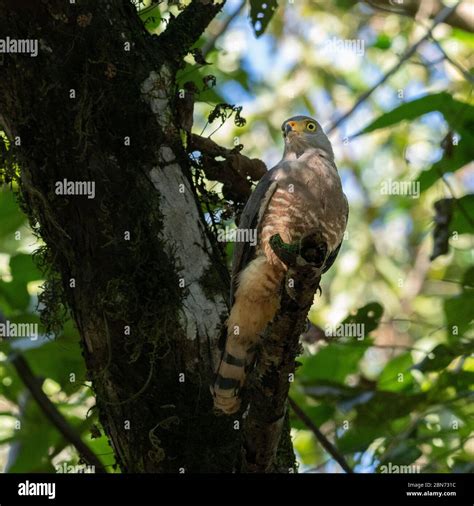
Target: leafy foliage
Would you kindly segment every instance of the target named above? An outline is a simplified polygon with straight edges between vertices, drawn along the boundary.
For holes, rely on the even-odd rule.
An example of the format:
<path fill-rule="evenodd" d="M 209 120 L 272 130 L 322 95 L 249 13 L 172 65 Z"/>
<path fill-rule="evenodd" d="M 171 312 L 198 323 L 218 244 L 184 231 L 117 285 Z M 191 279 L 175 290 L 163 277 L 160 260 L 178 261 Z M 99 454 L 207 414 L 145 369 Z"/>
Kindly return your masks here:
<path fill-rule="evenodd" d="M 438 111 L 442 113 L 448 123 L 455 125 L 461 117 L 466 123 L 474 121 L 474 106 L 456 100 L 449 94 L 445 92 L 427 95 L 403 104 L 382 115 L 362 130 L 361 134 L 369 133 L 381 128 L 386 128 L 404 121 L 412 120 L 431 112 Z"/>

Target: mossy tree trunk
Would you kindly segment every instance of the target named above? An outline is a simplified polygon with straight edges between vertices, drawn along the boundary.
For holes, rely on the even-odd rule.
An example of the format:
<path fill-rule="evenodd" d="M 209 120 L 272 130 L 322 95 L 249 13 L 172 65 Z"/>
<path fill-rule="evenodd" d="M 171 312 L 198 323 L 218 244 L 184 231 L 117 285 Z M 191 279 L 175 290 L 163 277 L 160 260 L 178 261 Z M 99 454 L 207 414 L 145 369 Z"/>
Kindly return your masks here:
<path fill-rule="evenodd" d="M 149 36 L 128 0 L 31 1 L 0 0 L 0 32 L 4 38 L 39 40 L 38 54 L 0 54 L 0 124 L 12 143 L 9 153 L 20 168 L 20 199 L 30 222 L 47 245 L 39 257 L 48 272 L 48 288 L 44 295 L 45 315 L 54 329 L 57 311 L 65 301 L 79 329 L 88 373 L 94 387 L 99 415 L 121 469 L 127 472 L 228 472 L 240 468 L 242 430 L 232 417 L 215 417 L 209 387 L 219 353 L 217 344 L 228 309 L 226 303 L 228 285 L 224 265 L 215 255 L 192 183 L 189 163 L 178 124 L 176 72 L 182 65 L 182 58 L 223 5 L 196 1 L 171 22 L 162 36 Z M 58 183 L 94 183 L 94 195 L 58 195 Z M 294 459 L 291 447 L 279 460 L 282 468 L 292 468 Z"/>

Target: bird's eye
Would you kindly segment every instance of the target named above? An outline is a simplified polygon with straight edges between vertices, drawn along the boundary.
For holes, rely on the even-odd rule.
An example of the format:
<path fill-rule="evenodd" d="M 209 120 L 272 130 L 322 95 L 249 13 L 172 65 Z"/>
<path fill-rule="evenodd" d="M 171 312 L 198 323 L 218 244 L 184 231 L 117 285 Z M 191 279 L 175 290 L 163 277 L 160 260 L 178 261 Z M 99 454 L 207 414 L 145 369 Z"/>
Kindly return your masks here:
<path fill-rule="evenodd" d="M 308 131 L 315 131 L 316 129 L 316 124 L 314 123 L 308 123 L 306 127 Z"/>

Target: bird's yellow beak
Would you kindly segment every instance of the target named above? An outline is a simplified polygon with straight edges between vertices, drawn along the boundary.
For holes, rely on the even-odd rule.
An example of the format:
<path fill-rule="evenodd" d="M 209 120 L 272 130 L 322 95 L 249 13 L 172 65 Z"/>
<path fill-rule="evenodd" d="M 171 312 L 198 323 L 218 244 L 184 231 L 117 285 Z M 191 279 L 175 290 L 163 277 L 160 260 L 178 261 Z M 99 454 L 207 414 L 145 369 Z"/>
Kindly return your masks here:
<path fill-rule="evenodd" d="M 285 128 L 285 134 L 288 135 L 288 133 L 293 132 L 300 132 L 302 131 L 302 127 L 301 122 L 291 121 L 290 121 L 286 123 Z"/>

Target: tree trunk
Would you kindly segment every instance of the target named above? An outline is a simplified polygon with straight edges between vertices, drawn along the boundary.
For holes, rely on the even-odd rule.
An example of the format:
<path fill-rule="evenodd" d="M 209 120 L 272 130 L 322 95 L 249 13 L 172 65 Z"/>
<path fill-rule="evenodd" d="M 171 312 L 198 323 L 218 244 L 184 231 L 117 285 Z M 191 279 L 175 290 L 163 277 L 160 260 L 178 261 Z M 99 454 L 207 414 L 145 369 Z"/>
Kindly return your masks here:
<path fill-rule="evenodd" d="M 123 472 L 230 472 L 241 467 L 242 428 L 235 417 L 215 416 L 209 389 L 220 353 L 217 344 L 227 312 L 228 275 L 208 233 L 192 181 L 188 157 L 183 146 L 177 111 L 178 91 L 175 76 L 188 50 L 222 6 L 196 1 L 170 22 L 161 36 L 149 36 L 131 3 L 125 0 L 83 0 L 73 4 L 62 1 L 28 1 L 0 0 L 0 33 L 11 40 L 28 39 L 38 40 L 38 54 L 0 54 L 0 123 L 12 144 L 5 160 L 13 180 L 16 163 L 21 169 L 19 198 L 32 226 L 47 245 L 37 256 L 47 272 L 47 288 L 42 297 L 45 307 L 42 314 L 51 329 L 60 329 L 63 304 L 69 308 L 79 329 L 87 371 L 95 392 L 99 416 Z M 294 460 L 286 424 L 283 453 L 279 451 L 279 468 L 293 468 Z"/>

